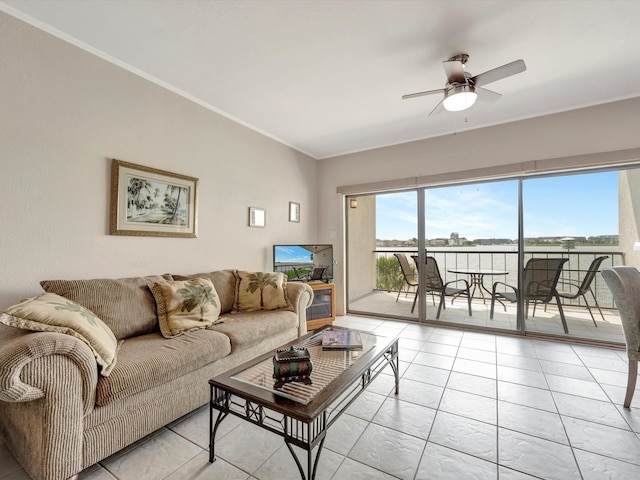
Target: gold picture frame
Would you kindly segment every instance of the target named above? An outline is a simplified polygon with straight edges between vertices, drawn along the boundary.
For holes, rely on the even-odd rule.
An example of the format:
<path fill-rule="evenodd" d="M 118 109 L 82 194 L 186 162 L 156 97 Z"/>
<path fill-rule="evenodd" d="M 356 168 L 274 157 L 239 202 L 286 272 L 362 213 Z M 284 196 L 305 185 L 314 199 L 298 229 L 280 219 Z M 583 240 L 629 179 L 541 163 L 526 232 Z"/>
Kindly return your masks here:
<path fill-rule="evenodd" d="M 198 178 L 191 177 L 153 168 L 113 159 L 111 176 L 110 235 L 178 237 L 197 238 L 197 198 Z"/>

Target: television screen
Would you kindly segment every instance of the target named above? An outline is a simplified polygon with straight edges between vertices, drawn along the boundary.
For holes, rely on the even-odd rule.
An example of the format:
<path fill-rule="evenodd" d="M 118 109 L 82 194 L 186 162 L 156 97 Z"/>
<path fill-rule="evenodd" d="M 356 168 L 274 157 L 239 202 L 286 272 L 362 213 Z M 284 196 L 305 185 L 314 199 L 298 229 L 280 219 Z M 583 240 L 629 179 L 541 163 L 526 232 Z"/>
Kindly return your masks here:
<path fill-rule="evenodd" d="M 274 272 L 282 272 L 287 276 L 289 281 L 322 281 L 327 282 L 333 279 L 333 247 L 331 244 L 307 245 L 300 244 L 296 245 L 273 245 Z"/>

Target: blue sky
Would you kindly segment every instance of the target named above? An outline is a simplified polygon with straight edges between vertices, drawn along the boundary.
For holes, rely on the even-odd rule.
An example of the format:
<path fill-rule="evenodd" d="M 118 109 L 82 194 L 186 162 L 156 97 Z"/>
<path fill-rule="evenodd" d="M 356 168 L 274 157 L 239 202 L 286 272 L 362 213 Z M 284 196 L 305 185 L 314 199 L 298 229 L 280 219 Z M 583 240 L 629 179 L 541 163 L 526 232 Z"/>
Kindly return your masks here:
<path fill-rule="evenodd" d="M 528 179 L 523 182 L 524 224 L 525 237 L 556 236 L 586 236 L 618 234 L 618 172 L 610 172 Z M 472 240 L 478 238 L 517 238 L 517 196 L 518 182 L 513 180 L 436 188 L 426 190 L 426 238 L 448 238 L 452 232 L 458 232 L 460 236 Z M 414 191 L 377 195 L 376 238 L 405 240 L 417 237 L 417 225 L 416 210 L 417 195 Z"/>
<path fill-rule="evenodd" d="M 293 245 L 288 245 L 286 246 L 275 246 L 274 261 L 277 263 L 281 262 L 292 263 L 312 263 L 312 256 L 310 251 L 299 246 Z"/>

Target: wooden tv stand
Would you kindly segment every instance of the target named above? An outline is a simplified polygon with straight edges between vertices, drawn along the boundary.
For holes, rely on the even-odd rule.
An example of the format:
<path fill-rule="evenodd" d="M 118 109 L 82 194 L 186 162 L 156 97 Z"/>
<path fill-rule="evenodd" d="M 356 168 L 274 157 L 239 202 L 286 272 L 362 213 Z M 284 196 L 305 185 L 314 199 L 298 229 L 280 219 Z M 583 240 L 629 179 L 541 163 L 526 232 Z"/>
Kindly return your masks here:
<path fill-rule="evenodd" d="M 309 306 L 306 313 L 307 319 L 307 328 L 309 331 L 317 329 L 327 325 L 331 325 L 335 319 L 335 301 L 334 284 L 331 284 L 319 281 L 312 281 L 307 283 L 314 291 L 314 299 L 310 307 Z"/>

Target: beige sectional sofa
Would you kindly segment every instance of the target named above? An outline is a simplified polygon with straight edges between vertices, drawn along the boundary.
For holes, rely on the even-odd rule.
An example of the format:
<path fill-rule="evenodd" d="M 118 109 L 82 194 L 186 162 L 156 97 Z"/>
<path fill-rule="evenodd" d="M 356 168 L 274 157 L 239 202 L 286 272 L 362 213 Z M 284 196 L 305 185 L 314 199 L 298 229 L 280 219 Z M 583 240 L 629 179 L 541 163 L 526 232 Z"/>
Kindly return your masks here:
<path fill-rule="evenodd" d="M 108 326 L 119 343 L 115 363 L 107 377 L 103 375 L 93 348 L 74 336 L 50 331 L 34 332 L 0 324 L 0 432 L 6 444 L 26 471 L 36 480 L 60 480 L 68 478 L 176 419 L 207 403 L 210 394 L 208 380 L 218 374 L 277 347 L 306 333 L 306 308 L 311 304 L 313 292 L 307 284 L 284 282 L 289 308 L 231 313 L 238 304 L 237 272 L 229 270 L 184 276 L 168 275 L 132 278 L 41 282 L 43 288 L 89 309 Z M 149 287 L 156 282 L 206 277 L 213 283 L 219 299 L 220 317 L 213 325 L 167 339 L 160 333 L 156 300 Z"/>

